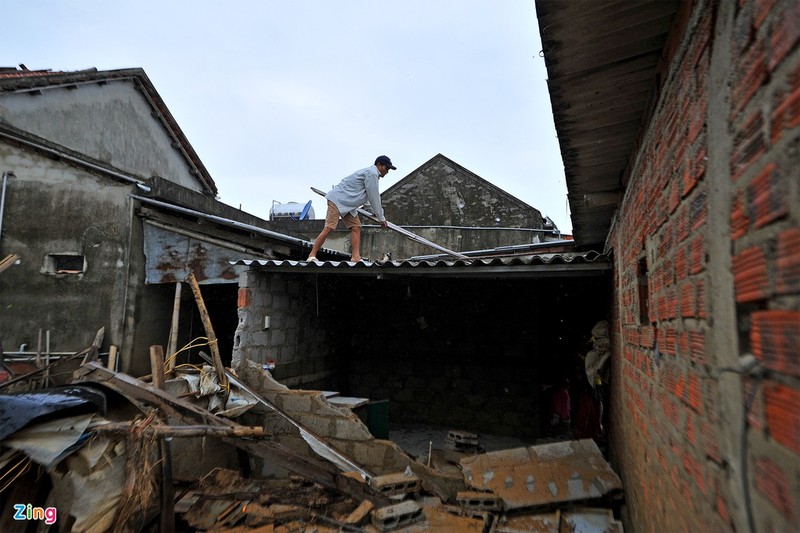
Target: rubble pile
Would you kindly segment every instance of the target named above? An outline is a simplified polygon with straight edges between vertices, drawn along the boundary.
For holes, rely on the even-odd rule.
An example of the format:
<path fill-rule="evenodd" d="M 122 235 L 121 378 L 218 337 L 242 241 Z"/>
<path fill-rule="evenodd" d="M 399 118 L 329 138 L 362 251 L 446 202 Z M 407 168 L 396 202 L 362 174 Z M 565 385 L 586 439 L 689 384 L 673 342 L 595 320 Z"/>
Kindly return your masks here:
<path fill-rule="evenodd" d="M 622 531 L 613 511 L 621 504 L 621 483 L 592 440 L 567 441 L 486 453 L 477 434 L 456 429 L 450 430 L 437 457 L 411 457 L 392 442 L 374 438 L 351 409 L 330 404 L 322 391 L 294 391 L 280 385 L 260 365 L 249 365 L 235 373 L 204 353 L 205 364 L 167 371 L 159 348 L 151 351 L 153 375 L 138 378 L 106 368 L 97 349 L 102 341 L 98 331 L 99 342 L 81 352 L 0 382 L 0 531 L 31 528 L 41 531 L 318 531 L 463 531 L 512 533 L 526 531 Z M 67 376 L 62 382 L 42 379 L 43 374 Z"/>

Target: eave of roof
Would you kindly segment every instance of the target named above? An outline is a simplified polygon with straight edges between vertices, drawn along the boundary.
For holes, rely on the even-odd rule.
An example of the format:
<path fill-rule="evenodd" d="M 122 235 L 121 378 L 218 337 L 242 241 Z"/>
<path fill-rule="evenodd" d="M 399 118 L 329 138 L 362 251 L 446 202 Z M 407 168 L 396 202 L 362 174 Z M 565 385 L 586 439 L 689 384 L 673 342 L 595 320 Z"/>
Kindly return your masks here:
<path fill-rule="evenodd" d="M 284 260 L 241 260 L 231 263 L 237 265 L 245 265 L 262 271 L 307 274 L 326 274 L 371 276 L 381 278 L 419 276 L 435 278 L 509 278 L 513 277 L 528 278 L 541 278 L 585 276 L 599 276 L 612 270 L 611 261 L 607 256 L 591 251 L 570 253 L 518 255 L 466 260 L 457 260 L 415 261 L 411 260 L 376 262 L 360 262 L 334 261 L 312 262 Z"/>
<path fill-rule="evenodd" d="M 10 71 L 0 68 L 0 92 L 17 92 L 39 90 L 50 88 L 75 86 L 88 83 L 100 83 L 109 81 L 132 80 L 138 87 L 156 112 L 154 116 L 161 121 L 173 137 L 174 141 L 189 164 L 191 170 L 209 194 L 216 195 L 218 191 L 214 181 L 203 164 L 143 69 L 139 68 L 99 71 L 95 68 L 69 72 L 42 70 L 31 71 L 27 70 Z"/>
<path fill-rule="evenodd" d="M 536 0 L 536 9 L 547 71 L 551 103 L 565 171 L 574 236 L 577 244 L 584 247 L 601 245 L 605 242 L 614 214 L 624 194 L 626 171 L 640 131 L 649 118 L 658 90 L 658 74 L 668 36 L 680 6 L 680 0 L 631 1 L 627 0 L 598 0 L 591 2 L 565 2 L 561 0 Z"/>

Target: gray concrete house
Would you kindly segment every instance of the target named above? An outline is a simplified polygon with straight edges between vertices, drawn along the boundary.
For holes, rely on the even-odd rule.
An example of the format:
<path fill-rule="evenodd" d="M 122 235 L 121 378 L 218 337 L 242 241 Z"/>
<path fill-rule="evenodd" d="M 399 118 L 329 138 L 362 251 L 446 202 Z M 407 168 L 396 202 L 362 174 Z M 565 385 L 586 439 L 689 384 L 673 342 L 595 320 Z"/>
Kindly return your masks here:
<path fill-rule="evenodd" d="M 148 346 L 168 343 L 177 284 L 194 270 L 209 300 L 220 343 L 229 358 L 235 324 L 238 271 L 228 261 L 241 258 L 300 257 L 305 254 L 305 242 L 263 229 L 263 221 L 214 200 L 218 188 L 142 69 L 66 72 L 34 71 L 0 68 L 0 167 L 2 182 L 0 213 L 0 257 L 12 260 L 0 275 L 0 337 L 5 352 L 73 353 L 89 346 L 99 328 L 105 328 L 104 352 L 114 345 L 119 351 L 121 368 L 135 375 L 149 373 Z M 183 290 L 177 347 L 203 334 L 190 289 Z"/>

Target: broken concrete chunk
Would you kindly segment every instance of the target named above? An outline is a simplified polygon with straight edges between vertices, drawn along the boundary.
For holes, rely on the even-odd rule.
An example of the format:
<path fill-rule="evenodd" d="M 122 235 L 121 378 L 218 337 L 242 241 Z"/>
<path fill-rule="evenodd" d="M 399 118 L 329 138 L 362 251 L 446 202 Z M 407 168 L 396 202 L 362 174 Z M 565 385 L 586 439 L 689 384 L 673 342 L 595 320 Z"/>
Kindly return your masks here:
<path fill-rule="evenodd" d="M 425 516 L 421 507 L 415 501 L 408 500 L 397 504 L 373 511 L 371 520 L 373 525 L 381 531 L 390 531 L 401 527 L 405 527 L 418 522 L 424 520 Z"/>
<path fill-rule="evenodd" d="M 622 482 L 604 458 L 592 439 L 552 443 L 524 448 L 518 448 L 467 457 L 461 460 L 464 479 L 468 486 L 479 491 L 490 491 L 502 498 L 505 510 L 514 510 L 556 503 L 593 500 L 622 490 Z"/>

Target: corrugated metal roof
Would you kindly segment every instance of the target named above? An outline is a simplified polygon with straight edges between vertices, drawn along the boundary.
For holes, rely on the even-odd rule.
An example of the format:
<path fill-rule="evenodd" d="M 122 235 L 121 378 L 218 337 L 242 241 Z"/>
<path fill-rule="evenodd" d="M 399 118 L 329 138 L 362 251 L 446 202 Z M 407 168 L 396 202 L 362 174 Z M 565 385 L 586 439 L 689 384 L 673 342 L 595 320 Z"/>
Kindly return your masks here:
<path fill-rule="evenodd" d="M 606 255 L 592 251 L 571 253 L 519 255 L 463 260 L 446 260 L 414 261 L 410 260 L 375 262 L 321 261 L 313 262 L 286 260 L 251 260 L 243 259 L 233 262 L 234 265 L 245 265 L 266 271 L 317 274 L 363 275 L 380 277 L 393 276 L 466 277 L 561 277 L 601 275 L 612 268 L 610 260 Z"/>
<path fill-rule="evenodd" d="M 614 213 L 624 193 L 624 175 L 641 126 L 647 120 L 658 86 L 657 74 L 663 48 L 680 4 L 679 0 L 605 0 L 566 2 L 562 0 L 536 0 L 536 8 L 548 78 L 548 84 L 555 123 L 565 170 L 574 236 L 580 246 L 604 244 Z"/>

